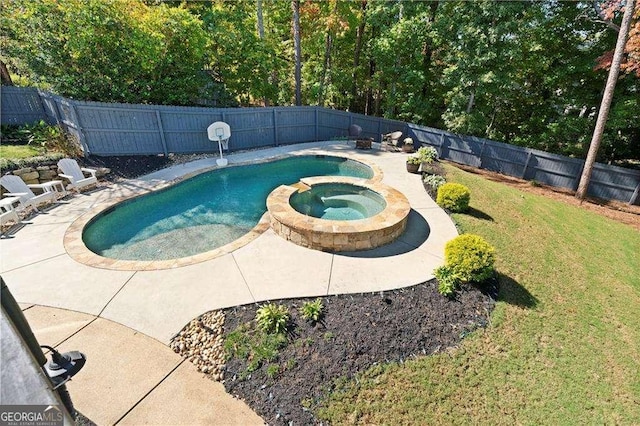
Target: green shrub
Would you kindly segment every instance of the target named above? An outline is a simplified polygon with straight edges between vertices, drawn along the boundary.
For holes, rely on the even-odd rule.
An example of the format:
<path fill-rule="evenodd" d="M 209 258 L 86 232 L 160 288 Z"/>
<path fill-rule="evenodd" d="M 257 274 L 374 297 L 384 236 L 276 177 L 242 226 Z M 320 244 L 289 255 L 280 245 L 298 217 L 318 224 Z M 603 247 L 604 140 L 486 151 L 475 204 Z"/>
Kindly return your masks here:
<path fill-rule="evenodd" d="M 447 242 L 445 246 L 445 265 L 453 270 L 453 274 L 462 282 L 481 282 L 490 278 L 494 274 L 495 253 L 495 249 L 481 237 L 473 234 L 463 234 Z"/>
<path fill-rule="evenodd" d="M 261 329 L 267 333 L 280 333 L 285 332 L 290 318 L 289 310 L 283 305 L 277 305 L 270 303 L 262 306 L 256 311 L 256 322 Z"/>
<path fill-rule="evenodd" d="M 437 194 L 436 201 L 439 206 L 452 212 L 463 212 L 469 209 L 470 195 L 470 191 L 466 186 L 456 183 L 446 183 L 439 187 Z"/>
<path fill-rule="evenodd" d="M 447 182 L 446 181 L 446 180 L 443 176 L 439 175 L 426 175 L 423 180 L 425 184 L 429 185 L 432 189 L 433 191 L 437 192 L 440 187 Z"/>
<path fill-rule="evenodd" d="M 438 154 L 435 148 L 430 146 L 422 146 L 424 147 L 420 147 L 417 151 L 417 155 L 421 160 L 421 162 L 430 163 L 435 162 L 438 158 Z"/>
<path fill-rule="evenodd" d="M 305 302 L 299 310 L 300 314 L 305 320 L 313 322 L 317 322 L 321 318 L 322 314 L 323 307 L 322 300 L 319 298 L 312 302 Z"/>
<path fill-rule="evenodd" d="M 407 158 L 406 163 L 409 164 L 419 165 L 423 162 L 422 161 L 418 155 L 412 155 L 408 157 Z"/>
<path fill-rule="evenodd" d="M 452 267 L 445 265 L 436 268 L 434 273 L 439 285 L 438 288 L 439 293 L 445 296 L 449 296 L 453 295 L 460 283 L 460 281 L 457 277 Z"/>

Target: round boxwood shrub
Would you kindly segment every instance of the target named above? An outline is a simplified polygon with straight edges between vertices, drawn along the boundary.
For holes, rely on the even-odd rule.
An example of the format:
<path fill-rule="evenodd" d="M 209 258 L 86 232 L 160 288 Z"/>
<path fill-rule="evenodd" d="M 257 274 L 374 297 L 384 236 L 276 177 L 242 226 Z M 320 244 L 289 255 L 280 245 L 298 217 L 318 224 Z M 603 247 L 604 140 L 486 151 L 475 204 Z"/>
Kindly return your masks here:
<path fill-rule="evenodd" d="M 436 201 L 439 206 L 452 212 L 463 212 L 469 209 L 470 195 L 470 190 L 465 186 L 458 183 L 445 183 L 438 188 Z"/>
<path fill-rule="evenodd" d="M 456 278 L 463 282 L 481 282 L 491 278 L 494 272 L 495 254 L 495 249 L 480 236 L 471 234 L 462 234 L 446 243 L 445 248 L 445 265 L 451 269 Z"/>

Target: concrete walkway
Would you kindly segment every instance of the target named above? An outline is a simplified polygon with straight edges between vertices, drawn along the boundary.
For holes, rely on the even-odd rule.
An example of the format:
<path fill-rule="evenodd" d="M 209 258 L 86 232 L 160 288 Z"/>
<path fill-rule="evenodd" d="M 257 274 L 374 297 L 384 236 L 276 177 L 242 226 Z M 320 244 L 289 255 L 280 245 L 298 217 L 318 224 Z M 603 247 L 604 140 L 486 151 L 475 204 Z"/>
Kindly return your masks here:
<path fill-rule="evenodd" d="M 95 206 L 106 201 L 157 187 L 184 175 L 215 165 L 214 157 L 176 166 L 94 192 L 75 196 L 45 213 L 36 216 L 12 237 L 0 241 L 0 271 L 15 298 L 26 306 L 37 305 L 26 310 L 30 321 L 41 316 L 44 329 L 50 324 L 71 333 L 61 346 L 63 350 L 76 349 L 91 353 L 87 365 L 94 364 L 95 374 L 83 373 L 74 380 L 93 382 L 81 392 L 70 390 L 79 410 L 102 425 L 117 422 L 154 423 L 151 411 L 158 410 L 158 423 L 173 424 L 163 412 L 178 413 L 176 393 L 180 393 L 186 404 L 202 405 L 183 392 L 172 392 L 200 378 L 190 364 L 185 364 L 164 345 L 190 320 L 207 311 L 271 299 L 378 291 L 414 285 L 432 278 L 432 270 L 442 263 L 444 243 L 458 234 L 449 217 L 427 195 L 418 175 L 406 173 L 405 164 L 406 154 L 383 152 L 379 150 L 357 151 L 346 142 L 320 142 L 233 154 L 228 156 L 230 164 L 280 156 L 291 153 L 354 155 L 377 165 L 384 173 L 383 182 L 399 190 L 408 198 L 412 208 L 406 232 L 396 242 L 376 250 L 347 254 L 334 254 L 305 249 L 284 240 L 269 230 L 245 246 L 216 258 L 197 264 L 166 270 L 126 271 L 100 269 L 76 262 L 64 251 L 63 238 L 71 223 Z M 205 413 L 187 424 L 213 424 Z M 128 355 L 114 368 L 112 363 L 129 350 L 132 346 L 137 355 Z M 105 375 L 110 381 L 104 387 L 94 386 L 93 381 Z M 101 414 L 100 406 L 120 407 L 112 413 Z M 60 308 L 76 312 L 49 309 L 44 307 Z M 69 332 L 77 326 L 78 333 Z"/>

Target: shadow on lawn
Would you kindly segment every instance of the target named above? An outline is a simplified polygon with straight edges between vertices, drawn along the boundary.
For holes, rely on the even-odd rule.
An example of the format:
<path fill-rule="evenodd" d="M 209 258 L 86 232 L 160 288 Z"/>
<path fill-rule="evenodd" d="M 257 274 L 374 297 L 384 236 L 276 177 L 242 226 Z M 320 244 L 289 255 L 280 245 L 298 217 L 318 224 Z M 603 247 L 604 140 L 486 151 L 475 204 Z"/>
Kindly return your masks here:
<path fill-rule="evenodd" d="M 489 215 L 483 212 L 472 207 L 470 207 L 465 213 L 465 214 L 481 220 L 485 220 L 487 221 L 494 222 L 494 218 Z"/>
<path fill-rule="evenodd" d="M 534 296 L 524 287 L 512 278 L 500 273 L 498 273 L 499 290 L 497 300 L 506 302 L 507 303 L 518 307 L 531 309 L 536 307 L 538 303 L 538 299 Z"/>

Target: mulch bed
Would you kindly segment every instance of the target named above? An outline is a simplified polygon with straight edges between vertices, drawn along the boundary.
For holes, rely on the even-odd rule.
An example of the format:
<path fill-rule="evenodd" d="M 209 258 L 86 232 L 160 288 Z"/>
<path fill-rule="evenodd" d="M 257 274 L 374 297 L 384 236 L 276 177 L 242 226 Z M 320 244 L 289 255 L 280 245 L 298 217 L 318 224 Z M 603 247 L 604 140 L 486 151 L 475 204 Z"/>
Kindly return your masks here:
<path fill-rule="evenodd" d="M 227 361 L 224 384 L 228 392 L 243 400 L 269 424 L 310 424 L 319 423 L 312 410 L 333 388 L 337 379 L 351 377 L 379 363 L 400 362 L 419 356 L 432 354 L 458 345 L 464 336 L 473 330 L 486 325 L 497 293 L 497 281 L 492 281 L 482 289 L 471 286 L 461 291 L 452 300 L 437 293 L 437 282 L 433 280 L 413 287 L 391 291 L 363 294 L 323 297 L 323 320 L 315 325 L 304 320 L 297 311 L 303 303 L 314 299 L 301 299 L 274 301 L 289 307 L 293 325 L 288 344 L 280 353 L 276 363 L 286 368 L 273 378 L 268 377 L 266 364 L 246 377 L 247 361 L 236 359 Z M 253 321 L 258 305 L 248 305 L 225 310 L 225 333 L 232 331 L 242 324 Z"/>

